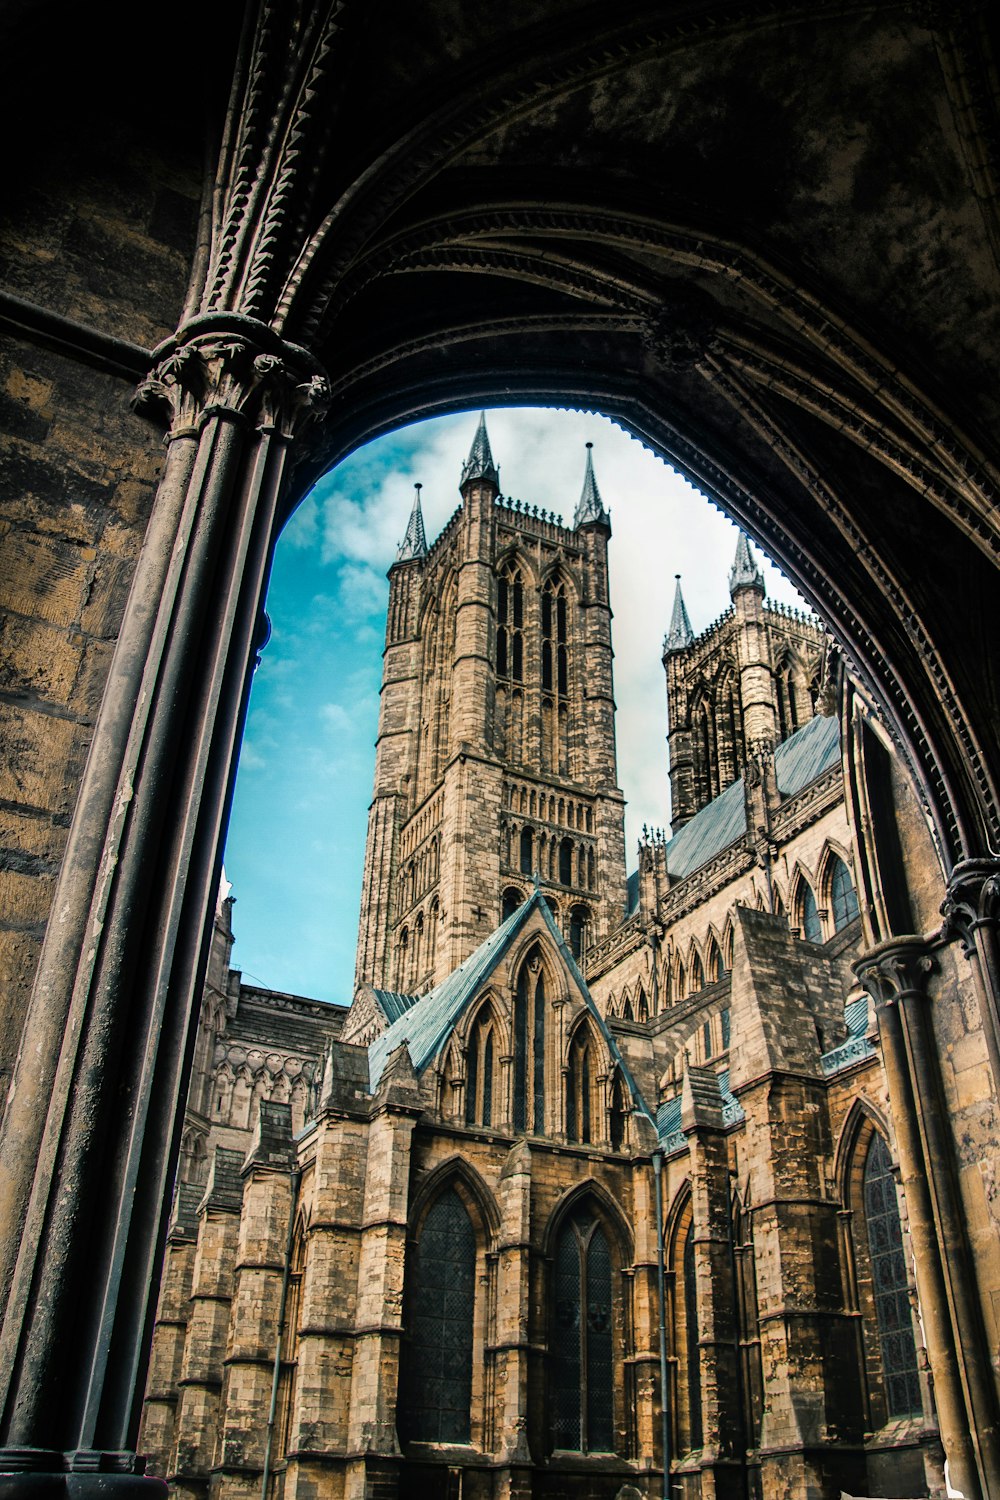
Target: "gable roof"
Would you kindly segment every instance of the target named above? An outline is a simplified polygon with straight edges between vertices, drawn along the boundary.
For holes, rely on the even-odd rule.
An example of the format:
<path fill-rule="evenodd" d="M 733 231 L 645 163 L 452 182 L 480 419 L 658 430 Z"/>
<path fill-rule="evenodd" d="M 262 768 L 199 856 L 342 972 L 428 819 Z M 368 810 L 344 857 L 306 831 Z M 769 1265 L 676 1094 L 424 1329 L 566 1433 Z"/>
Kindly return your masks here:
<path fill-rule="evenodd" d="M 483 943 L 434 989 L 411 1005 L 369 1047 L 369 1092 L 375 1091 L 392 1053 L 405 1044 L 415 1072 L 419 1074 L 438 1054 L 468 1005 L 477 997 L 534 912 L 538 911 L 556 948 L 627 1085 L 635 1108 L 652 1120 L 652 1116 L 600 1012 L 540 890 L 536 889 Z"/>
<path fill-rule="evenodd" d="M 739 778 L 691 818 L 666 846 L 667 872 L 678 880 L 702 867 L 717 854 L 742 837 L 747 829 L 743 778 Z M 816 716 L 776 747 L 774 754 L 775 775 L 779 794 L 784 800 L 794 796 L 839 762 L 840 752 L 839 723 L 836 717 Z"/>

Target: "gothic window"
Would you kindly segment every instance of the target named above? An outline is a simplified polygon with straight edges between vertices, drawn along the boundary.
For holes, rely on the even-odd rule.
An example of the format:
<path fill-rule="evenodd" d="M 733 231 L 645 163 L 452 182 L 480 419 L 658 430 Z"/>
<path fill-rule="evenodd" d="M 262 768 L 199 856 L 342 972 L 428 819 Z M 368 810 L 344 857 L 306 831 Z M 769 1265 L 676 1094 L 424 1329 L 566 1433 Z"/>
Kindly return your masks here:
<path fill-rule="evenodd" d="M 305 1242 L 300 1226 L 297 1230 L 293 1242 L 283 1320 L 280 1337 L 280 1372 L 275 1411 L 275 1429 L 279 1439 L 279 1452 L 287 1454 L 292 1446 L 293 1422 L 297 1371 L 301 1292 L 305 1254 Z"/>
<path fill-rule="evenodd" d="M 501 921 L 506 920 L 521 905 L 523 898 L 521 892 L 513 887 L 509 887 L 504 890 L 502 898 L 502 912 Z"/>
<path fill-rule="evenodd" d="M 743 1379 L 744 1427 L 749 1447 L 759 1447 L 763 1409 L 763 1380 L 752 1215 L 749 1211 L 740 1212 L 737 1204 L 733 1222 L 733 1242 L 736 1267 L 737 1314 Z"/>
<path fill-rule="evenodd" d="M 741 773 L 742 757 L 742 733 L 739 700 L 731 667 L 727 666 L 722 671 L 716 687 L 716 735 L 718 762 L 718 785 L 720 790 L 724 789 L 737 779 Z"/>
<path fill-rule="evenodd" d="M 830 888 L 830 903 L 835 933 L 845 927 L 858 913 L 858 905 L 856 893 L 849 873 L 843 860 L 834 855 L 831 865 Z"/>
<path fill-rule="evenodd" d="M 525 827 L 522 831 L 520 837 L 520 853 L 519 867 L 522 874 L 532 875 L 533 855 L 533 838 L 531 828 Z"/>
<path fill-rule="evenodd" d="M 551 1342 L 550 1347 L 551 1436 L 553 1449 L 580 1452 L 614 1452 L 614 1385 L 612 1268 L 609 1242 L 605 1230 L 586 1207 L 579 1209 L 560 1230 L 556 1241 L 553 1269 Z"/>
<path fill-rule="evenodd" d="M 408 949 L 408 929 L 404 926 L 399 936 L 397 950 L 397 961 L 396 984 L 397 991 L 401 992 L 405 991 L 407 969 Z"/>
<path fill-rule="evenodd" d="M 720 950 L 714 938 L 709 942 L 708 955 L 708 976 L 710 984 L 723 979 L 725 971 Z"/>
<path fill-rule="evenodd" d="M 410 1252 L 406 1292 L 405 1337 L 402 1353 L 398 1423 L 402 1441 L 469 1443 L 473 1353 L 473 1323 L 476 1255 L 474 1232 L 468 1212 L 453 1187 L 440 1195 L 425 1217 L 416 1242 Z"/>
<path fill-rule="evenodd" d="M 465 1114 L 466 1124 L 490 1127 L 493 1123 L 493 1090 L 495 1043 L 495 1028 L 488 1006 L 481 1011 L 470 1031 L 467 1053 L 467 1068 Z"/>
<path fill-rule="evenodd" d="M 730 1044 L 731 1030 L 731 1010 L 728 1005 L 721 1011 L 721 1026 L 722 1044 L 723 1050 L 727 1050 Z"/>
<path fill-rule="evenodd" d="M 625 1092 L 620 1072 L 616 1071 L 614 1077 L 610 1093 L 609 1118 L 609 1135 L 611 1148 L 616 1151 L 624 1149 L 625 1142 L 626 1114 Z"/>
<path fill-rule="evenodd" d="M 523 583 L 520 571 L 514 563 L 507 563 L 500 572 L 497 583 L 497 611 L 496 666 L 497 676 L 516 682 L 523 681 Z"/>
<path fill-rule="evenodd" d="M 579 1025 L 570 1042 L 566 1080 L 566 1132 L 568 1140 L 589 1145 L 595 1138 L 595 1113 L 596 1052 L 590 1025 L 585 1021 Z"/>
<path fill-rule="evenodd" d="M 871 1275 L 871 1284 L 882 1372 L 882 1385 L 888 1417 L 893 1419 L 922 1412 L 922 1405 L 904 1251 L 896 1191 L 889 1152 L 881 1135 L 873 1131 L 866 1156 L 863 1177 L 864 1216 Z"/>
<path fill-rule="evenodd" d="M 647 1022 L 649 1017 L 648 1003 L 644 988 L 640 982 L 637 989 L 636 1014 L 636 1019 L 640 1022 Z"/>
<path fill-rule="evenodd" d="M 823 943 L 823 933 L 814 893 L 811 886 L 803 880 L 801 888 L 801 924 L 803 936 L 809 941 L 818 944 Z"/>
<path fill-rule="evenodd" d="M 569 934 L 571 955 L 578 961 L 582 960 L 586 954 L 589 916 L 588 908 L 582 905 L 574 905 L 570 911 Z"/>
<path fill-rule="evenodd" d="M 540 1135 L 544 1133 L 544 1078 L 545 996 L 544 973 L 537 950 L 533 950 L 521 969 L 514 998 L 514 1075 L 513 1122 L 515 1131 Z"/>
<path fill-rule="evenodd" d="M 630 998 L 626 996 L 622 1008 L 622 1019 L 630 1022 L 634 1020 L 634 1015 L 632 1005 Z"/>
<path fill-rule="evenodd" d="M 676 975 L 676 983 L 675 990 L 677 1001 L 683 1000 L 688 995 L 685 971 L 683 963 L 678 960 Z"/>
<path fill-rule="evenodd" d="M 564 885 L 573 885 L 573 845 L 571 839 L 565 838 L 559 843 L 559 882 Z"/>
<path fill-rule="evenodd" d="M 541 599 L 541 687 L 546 696 L 543 703 L 545 761 L 549 768 L 563 774 L 568 773 L 568 719 L 565 700 L 568 694 L 568 622 L 566 584 L 557 576 L 548 578 L 543 587 Z"/>
<path fill-rule="evenodd" d="M 705 1060 L 709 1059 L 713 1054 L 711 1024 L 710 1020 L 703 1022 L 702 1031 L 702 1040 Z"/>
<path fill-rule="evenodd" d="M 705 983 L 703 966 L 699 955 L 695 952 L 691 960 L 690 967 L 690 984 L 691 992 L 695 993 L 703 989 Z"/>
<path fill-rule="evenodd" d="M 697 1286 L 692 1206 L 689 1198 L 678 1218 L 673 1234 L 669 1263 L 673 1272 L 672 1347 L 676 1385 L 671 1405 L 674 1428 L 674 1451 L 681 1455 L 701 1447 L 701 1369 L 697 1312 Z"/>
<path fill-rule="evenodd" d="M 435 897 L 431 903 L 429 911 L 427 933 L 427 954 L 426 963 L 428 968 L 432 968 L 435 960 L 438 924 L 440 913 L 439 901 Z"/>
<path fill-rule="evenodd" d="M 775 676 L 776 681 L 779 728 L 779 739 L 784 740 L 794 733 L 799 726 L 799 713 L 797 699 L 797 686 L 791 660 L 788 656 L 784 656 L 777 666 Z"/>

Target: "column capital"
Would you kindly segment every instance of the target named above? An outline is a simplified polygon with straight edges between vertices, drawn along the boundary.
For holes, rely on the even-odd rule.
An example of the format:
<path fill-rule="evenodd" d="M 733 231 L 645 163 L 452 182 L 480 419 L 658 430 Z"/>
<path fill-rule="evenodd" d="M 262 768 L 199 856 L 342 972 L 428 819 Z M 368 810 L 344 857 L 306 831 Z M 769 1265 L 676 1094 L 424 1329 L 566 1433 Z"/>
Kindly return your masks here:
<path fill-rule="evenodd" d="M 246 315 L 227 313 L 201 316 L 182 324 L 176 334 L 153 350 L 154 366 L 134 392 L 131 405 L 140 413 L 167 416 L 171 437 L 193 435 L 210 415 L 219 413 L 288 439 L 298 436 L 304 426 L 327 410 L 331 391 L 325 371 L 309 350 L 281 338 L 269 325 Z"/>
<path fill-rule="evenodd" d="M 1000 857 L 967 859 L 956 865 L 948 882 L 946 898 L 940 909 L 945 921 L 947 937 L 959 939 L 966 954 L 974 950 L 976 931 L 982 928 L 997 929 L 1000 924 Z"/>
<path fill-rule="evenodd" d="M 892 1006 L 912 996 L 926 997 L 928 978 L 935 968 L 934 949 L 937 945 L 937 935 L 930 938 L 919 935 L 908 935 L 893 938 L 876 945 L 852 965 L 859 981 L 878 1007 Z"/>

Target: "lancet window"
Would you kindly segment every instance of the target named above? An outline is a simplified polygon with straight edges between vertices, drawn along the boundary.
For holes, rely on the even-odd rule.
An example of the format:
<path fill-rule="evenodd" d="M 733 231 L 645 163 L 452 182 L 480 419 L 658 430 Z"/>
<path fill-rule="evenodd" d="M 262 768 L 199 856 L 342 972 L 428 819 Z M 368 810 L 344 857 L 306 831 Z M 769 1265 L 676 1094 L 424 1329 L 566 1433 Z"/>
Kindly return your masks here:
<path fill-rule="evenodd" d="M 465 1106 L 466 1124 L 491 1127 L 494 1122 L 494 1072 L 496 1052 L 494 1023 L 491 1011 L 487 1007 L 482 1010 L 471 1028 L 467 1050 L 467 1067 Z"/>
<path fill-rule="evenodd" d="M 587 951 L 588 939 L 589 909 L 582 905 L 575 905 L 570 909 L 569 930 L 570 949 L 574 958 L 578 961 L 584 957 Z"/>
<path fill-rule="evenodd" d="M 522 966 L 515 991 L 513 1015 L 514 1023 L 514 1075 L 513 1122 L 515 1131 L 539 1135 L 544 1133 L 544 1065 L 546 1006 L 544 971 L 537 950 L 533 950 Z"/>
<path fill-rule="evenodd" d="M 410 1253 L 407 1280 L 398 1421 L 402 1441 L 469 1443 L 473 1363 L 473 1326 L 476 1261 L 475 1236 L 469 1214 L 454 1187 L 444 1191 L 426 1215 Z"/>
<path fill-rule="evenodd" d="M 865 1158 L 862 1183 L 865 1243 L 870 1281 L 886 1415 L 890 1420 L 922 1412 L 922 1403 L 905 1258 L 895 1181 L 889 1151 L 881 1135 L 873 1130 Z"/>
<path fill-rule="evenodd" d="M 818 944 L 823 943 L 823 936 L 822 925 L 812 887 L 809 883 L 803 880 L 800 893 L 801 926 L 803 935 L 808 941 Z"/>
<path fill-rule="evenodd" d="M 692 1208 L 690 1197 L 677 1219 L 672 1237 L 672 1251 L 668 1259 L 673 1271 L 672 1335 L 675 1381 L 674 1399 L 671 1404 L 674 1428 L 674 1448 L 677 1453 L 683 1454 L 700 1447 L 702 1441 L 701 1370 L 697 1312 L 697 1286 Z"/>
<path fill-rule="evenodd" d="M 497 583 L 497 615 L 496 664 L 497 676 L 515 682 L 523 682 L 524 646 L 523 641 L 524 619 L 524 588 L 520 569 L 513 563 L 507 563 L 501 568 Z"/>
<path fill-rule="evenodd" d="M 594 1214 L 584 1205 L 562 1226 L 556 1241 L 553 1268 L 552 1321 L 550 1339 L 551 1441 L 554 1449 L 582 1452 L 614 1452 L 614 1384 L 612 1266 L 608 1236 Z"/>
<path fill-rule="evenodd" d="M 843 860 L 835 855 L 831 860 L 830 882 L 830 905 L 835 933 L 839 931 L 851 922 L 858 913 L 858 901 L 851 877 Z"/>
<path fill-rule="evenodd" d="M 597 1069 L 596 1048 L 590 1026 L 585 1020 L 577 1028 L 570 1042 L 566 1080 L 566 1132 L 568 1140 L 589 1145 L 598 1133 L 595 1089 Z"/>
<path fill-rule="evenodd" d="M 568 693 L 568 610 L 566 584 L 557 576 L 549 578 L 543 586 L 541 596 L 541 664 L 543 761 L 546 768 L 560 774 L 567 774 L 569 769 L 567 697 Z"/>

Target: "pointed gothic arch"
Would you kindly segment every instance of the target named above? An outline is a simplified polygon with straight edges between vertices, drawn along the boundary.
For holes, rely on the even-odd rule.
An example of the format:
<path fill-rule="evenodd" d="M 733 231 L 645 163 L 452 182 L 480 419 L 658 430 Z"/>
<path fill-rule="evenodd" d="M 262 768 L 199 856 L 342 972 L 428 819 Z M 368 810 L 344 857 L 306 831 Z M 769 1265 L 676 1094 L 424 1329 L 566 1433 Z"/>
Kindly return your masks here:
<path fill-rule="evenodd" d="M 696 1288 L 693 1199 L 690 1183 L 685 1183 L 677 1192 L 665 1228 L 665 1257 L 669 1275 L 669 1299 L 668 1330 L 672 1360 L 670 1370 L 671 1377 L 670 1408 L 672 1428 L 672 1451 L 682 1456 L 702 1447 L 702 1372 L 699 1339 L 698 1303 Z"/>
<path fill-rule="evenodd" d="M 923 1415 L 926 1404 L 918 1354 L 917 1327 L 908 1258 L 904 1244 L 896 1173 L 885 1125 L 877 1108 L 865 1098 L 855 1099 L 841 1133 L 836 1159 L 837 1179 L 850 1223 L 840 1246 L 848 1269 L 846 1281 L 849 1300 L 860 1314 L 859 1376 L 865 1392 L 868 1425 L 875 1431 L 893 1421 Z"/>

